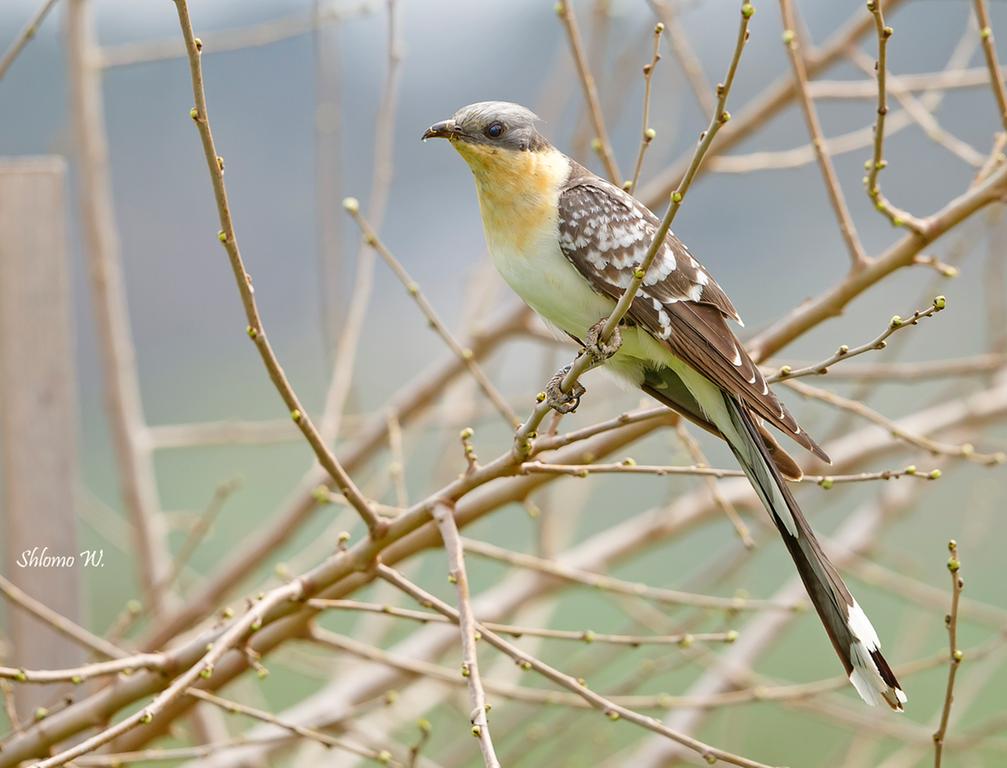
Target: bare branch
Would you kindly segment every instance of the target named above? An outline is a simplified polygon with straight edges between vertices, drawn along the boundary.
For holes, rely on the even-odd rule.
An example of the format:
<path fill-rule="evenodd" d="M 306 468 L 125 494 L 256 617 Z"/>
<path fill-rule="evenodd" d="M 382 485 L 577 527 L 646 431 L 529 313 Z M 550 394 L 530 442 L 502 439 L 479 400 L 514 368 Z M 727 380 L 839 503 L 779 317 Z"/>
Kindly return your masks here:
<path fill-rule="evenodd" d="M 974 0 L 974 6 L 979 27 L 982 46 L 989 74 L 989 81 L 995 97 L 1002 125 L 1007 131 L 1007 96 L 996 51 L 993 34 L 989 19 L 985 0 Z"/>
<path fill-rule="evenodd" d="M 656 136 L 656 132 L 649 124 L 652 81 L 655 67 L 661 58 L 660 49 L 661 36 L 664 30 L 664 24 L 658 23 L 654 29 L 654 40 L 651 61 L 643 67 L 644 85 L 643 112 L 641 134 L 641 142 L 631 181 L 625 188 L 631 194 L 636 190 L 638 183 L 645 153 L 650 144 Z"/>
<path fill-rule="evenodd" d="M 0 79 L 1 81 L 14 61 L 28 43 L 34 38 L 46 16 L 59 0 L 45 0 L 8 48 L 0 59 Z"/>
<path fill-rule="evenodd" d="M 868 196 L 874 203 L 877 210 L 887 217 L 894 226 L 907 226 L 914 231 L 920 231 L 921 222 L 910 213 L 893 207 L 881 191 L 878 179 L 880 172 L 887 164 L 883 156 L 883 150 L 885 134 L 885 119 L 888 112 L 887 97 L 887 44 L 893 33 L 892 27 L 886 25 L 882 8 L 882 0 L 870 0 L 867 6 L 874 19 L 878 42 L 878 56 L 875 63 L 877 83 L 877 117 L 874 127 L 874 143 L 873 158 L 867 164 L 867 175 L 865 185 Z"/>
<path fill-rule="evenodd" d="M 578 680 L 559 671 L 501 638 L 484 627 L 476 625 L 484 639 L 496 648 L 512 658 L 525 670 L 534 670 L 553 682 L 581 697 L 612 720 L 624 719 L 676 742 L 697 753 L 709 762 L 720 760 L 735 765 L 753 768 L 767 768 L 763 764 L 711 746 L 698 740 L 668 728 L 652 717 L 643 716 L 592 691 L 583 680 Z M 435 610 L 451 618 L 457 623 L 460 619 L 456 611 L 432 595 L 406 580 L 394 570 L 379 563 L 377 572 L 382 578 L 398 587 L 421 603 L 429 603 Z"/>
<path fill-rule="evenodd" d="M 456 620 L 461 634 L 462 656 L 462 676 L 467 679 L 471 711 L 469 717 L 472 735 L 478 739 L 484 765 L 488 768 L 500 768 L 500 763 L 494 749 L 487 718 L 488 708 L 479 669 L 476 643 L 478 636 L 470 599 L 467 573 L 465 569 L 462 545 L 454 518 L 454 508 L 441 504 L 435 507 L 433 513 L 434 520 L 437 524 L 447 554 L 450 580 L 455 584 L 458 596 L 458 606 Z"/>
<path fill-rule="evenodd" d="M 768 379 L 770 383 L 813 375 L 826 375 L 833 365 L 874 350 L 883 350 L 889 337 L 900 330 L 917 325 L 921 319 L 932 316 L 946 307 L 946 300 L 944 296 L 937 296 L 928 308 L 915 311 L 907 320 L 897 315 L 892 318 L 886 330 L 869 342 L 851 349 L 846 345 L 841 345 L 834 354 L 818 363 L 796 369 L 789 366 L 782 366 L 777 373 Z"/>
<path fill-rule="evenodd" d="M 961 592 L 964 586 L 964 581 L 960 574 L 960 563 L 956 541 L 952 539 L 948 546 L 950 556 L 947 562 L 947 568 L 951 576 L 952 586 L 951 608 L 945 619 L 949 640 L 949 669 L 944 702 L 939 725 L 933 736 L 935 751 L 934 767 L 941 768 L 944 743 L 954 696 L 954 687 L 956 675 L 964 656 L 957 643 L 958 613 Z"/>
<path fill-rule="evenodd" d="M 556 12 L 564 26 L 587 104 L 595 135 L 592 146 L 602 160 L 611 182 L 621 186 L 624 180 L 617 164 L 608 134 L 598 96 L 596 84 L 586 58 L 576 17 L 569 0 L 560 0 L 556 6 Z"/>
<path fill-rule="evenodd" d="M 125 651 L 73 622 L 24 592 L 0 574 L 0 593 L 17 606 L 27 611 L 65 637 L 69 638 L 83 647 L 103 657 L 115 659 L 127 655 Z"/>
<path fill-rule="evenodd" d="M 860 242 L 824 142 L 824 138 L 815 107 L 808 93 L 808 75 L 803 53 L 798 44 L 796 24 L 791 0 L 779 0 L 784 26 L 783 39 L 791 64 L 797 89 L 798 100 L 801 106 L 827 191 L 851 259 L 853 271 L 861 269 L 869 262 Z"/>
<path fill-rule="evenodd" d="M 431 326 L 449 348 L 463 363 L 470 374 L 483 392 L 509 424 L 513 427 L 519 426 L 520 421 L 505 399 L 488 378 L 478 363 L 473 358 L 472 350 L 463 347 L 446 327 L 418 285 L 381 240 L 363 215 L 359 212 L 359 203 L 353 198 L 349 198 L 343 202 L 344 207 L 361 230 L 366 244 L 377 252 L 392 270 L 411 296 Z"/>
<path fill-rule="evenodd" d="M 221 228 L 218 236 L 228 255 L 248 322 L 247 333 L 255 344 L 272 381 L 295 422 L 312 448 L 319 462 L 330 475 L 339 489 L 362 518 L 373 536 L 380 537 L 385 529 L 385 523 L 379 520 L 367 500 L 322 439 L 289 382 L 266 336 L 252 288 L 251 277 L 247 272 L 240 252 L 229 206 L 226 188 L 223 177 L 223 161 L 217 153 L 209 123 L 200 57 L 203 45 L 194 37 L 188 10 L 187 0 L 175 0 L 183 36 L 187 47 L 195 105 L 192 110 L 191 115 L 199 131 L 214 192 Z"/>

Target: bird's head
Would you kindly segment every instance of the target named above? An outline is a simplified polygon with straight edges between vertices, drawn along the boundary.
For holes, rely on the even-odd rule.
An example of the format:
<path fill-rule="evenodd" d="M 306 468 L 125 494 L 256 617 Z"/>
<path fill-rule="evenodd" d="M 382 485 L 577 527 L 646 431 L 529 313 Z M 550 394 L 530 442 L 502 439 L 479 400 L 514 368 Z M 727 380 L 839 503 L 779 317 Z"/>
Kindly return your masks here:
<path fill-rule="evenodd" d="M 424 132 L 422 139 L 441 138 L 448 139 L 477 175 L 484 172 L 492 172 L 512 167 L 528 157 L 525 153 L 536 153 L 551 149 L 551 145 L 536 129 L 537 116 L 527 108 L 513 103 L 497 101 L 473 103 L 460 109 L 449 119 L 434 124 Z"/>

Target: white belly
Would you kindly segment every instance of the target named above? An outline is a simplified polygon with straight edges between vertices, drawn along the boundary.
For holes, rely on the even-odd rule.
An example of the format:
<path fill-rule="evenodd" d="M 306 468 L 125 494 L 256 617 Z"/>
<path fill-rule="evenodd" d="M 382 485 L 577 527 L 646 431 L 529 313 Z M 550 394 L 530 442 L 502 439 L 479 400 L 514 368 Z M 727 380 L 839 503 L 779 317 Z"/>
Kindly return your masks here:
<path fill-rule="evenodd" d="M 533 255 L 490 242 L 490 252 L 496 267 L 509 286 L 537 313 L 552 325 L 580 340 L 585 339 L 588 329 L 610 315 L 615 305 L 613 300 L 595 292 L 584 278 L 560 251 L 558 242 L 551 246 L 533 248 Z M 643 368 L 665 365 L 672 367 L 680 363 L 664 344 L 634 326 L 622 329 L 622 345 L 616 356 L 607 362 L 606 369 L 636 386 L 643 381 Z"/>
<path fill-rule="evenodd" d="M 560 251 L 557 241 L 550 244 L 535 244 L 526 252 L 517 252 L 508 245 L 490 242 L 490 252 L 498 271 L 511 288 L 542 317 L 565 332 L 582 340 L 590 327 L 610 314 L 614 304 L 612 300 L 595 292 Z"/>

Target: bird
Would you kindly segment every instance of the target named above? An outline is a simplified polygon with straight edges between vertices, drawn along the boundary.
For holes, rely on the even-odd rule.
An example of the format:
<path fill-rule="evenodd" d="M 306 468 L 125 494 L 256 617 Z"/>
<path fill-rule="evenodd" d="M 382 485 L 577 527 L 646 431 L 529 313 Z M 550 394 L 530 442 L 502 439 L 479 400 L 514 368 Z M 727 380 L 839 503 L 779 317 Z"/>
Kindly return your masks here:
<path fill-rule="evenodd" d="M 447 139 L 473 173 L 488 252 L 504 281 L 546 322 L 604 359 L 606 368 L 686 418 L 726 441 L 778 530 L 851 683 L 864 702 L 902 711 L 908 699 L 881 651 L 878 634 L 828 558 L 785 481 L 802 477 L 800 468 L 764 425 L 772 426 L 824 461 L 829 456 L 800 426 L 777 396 L 728 324 L 742 321 L 730 298 L 681 240 L 669 230 L 616 334 L 604 340 L 600 330 L 634 277 L 659 230 L 659 219 L 631 194 L 591 172 L 556 148 L 537 130 L 538 117 L 526 107 L 501 100 L 468 104 L 424 132 L 421 139 Z M 563 412 L 577 407 L 583 386 L 568 394 L 559 390 L 562 371 L 550 382 L 549 403 Z"/>

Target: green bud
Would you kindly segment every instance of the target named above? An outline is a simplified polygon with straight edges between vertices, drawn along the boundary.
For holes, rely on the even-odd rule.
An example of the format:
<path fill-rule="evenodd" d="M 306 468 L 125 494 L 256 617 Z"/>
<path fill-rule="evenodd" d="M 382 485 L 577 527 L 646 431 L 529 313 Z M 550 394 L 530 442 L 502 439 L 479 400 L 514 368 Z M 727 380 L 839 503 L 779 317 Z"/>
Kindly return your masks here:
<path fill-rule="evenodd" d="M 741 8 L 741 13 L 744 18 L 747 19 L 751 18 L 755 12 L 755 7 L 749 3 L 744 3 Z"/>
<path fill-rule="evenodd" d="M 345 210 L 350 213 L 357 213 L 359 210 L 359 202 L 357 198 L 353 197 L 347 197 L 342 200 L 342 205 Z"/>
<path fill-rule="evenodd" d="M 940 295 L 934 298 L 933 303 L 934 308 L 938 311 L 942 310 L 947 306 L 946 296 Z"/>
<path fill-rule="evenodd" d="M 676 190 L 671 195 L 671 201 L 674 203 L 681 203 L 683 199 L 683 195 L 680 191 Z"/>
<path fill-rule="evenodd" d="M 784 44 L 788 46 L 792 45 L 795 38 L 795 34 L 793 30 L 788 29 L 783 32 L 782 39 Z"/>
<path fill-rule="evenodd" d="M 653 128 L 647 128 L 644 133 L 645 140 L 649 142 L 653 140 L 656 136 L 656 130 Z"/>

